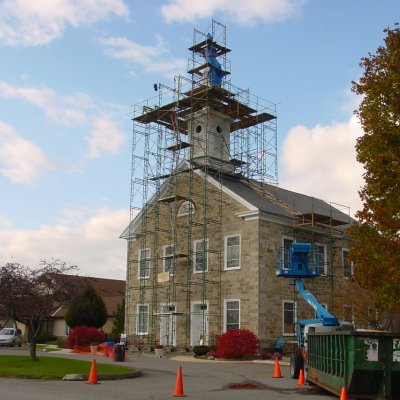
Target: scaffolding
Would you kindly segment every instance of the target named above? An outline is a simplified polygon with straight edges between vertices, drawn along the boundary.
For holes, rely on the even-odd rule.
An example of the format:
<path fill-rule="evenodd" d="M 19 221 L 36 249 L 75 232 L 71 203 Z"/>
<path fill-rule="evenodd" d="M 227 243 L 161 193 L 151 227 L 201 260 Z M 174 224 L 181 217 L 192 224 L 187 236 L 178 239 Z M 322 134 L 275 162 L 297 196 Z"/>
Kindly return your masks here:
<path fill-rule="evenodd" d="M 224 244 L 223 231 L 223 177 L 227 175 L 276 184 L 278 180 L 276 105 L 232 85 L 230 78 L 230 64 L 227 56 L 230 51 L 226 45 L 226 27 L 213 19 L 211 25 L 204 33 L 195 29 L 188 64 L 188 76 L 176 76 L 172 88 L 160 83 L 154 86 L 155 96 L 135 105 L 133 112 L 133 132 L 130 219 L 128 231 L 128 257 L 126 309 L 128 338 L 138 345 L 151 346 L 158 342 L 168 346 L 187 346 L 195 344 L 212 344 L 214 334 L 222 333 L 221 275 Z"/>
<path fill-rule="evenodd" d="M 343 277 L 345 268 L 342 251 L 344 247 L 349 249 L 349 240 L 345 232 L 348 227 L 352 224 L 353 220 L 350 214 L 350 207 L 332 202 L 326 202 L 307 196 L 307 204 L 303 198 L 286 205 L 286 209 L 291 216 L 291 227 L 286 230 L 287 241 L 278 253 L 277 265 L 284 266 L 288 263 L 291 240 L 297 242 L 306 242 L 311 243 L 310 264 L 311 269 L 320 273 L 321 279 L 309 281 L 310 290 L 319 296 L 325 296 L 332 312 L 341 315 L 339 308 L 343 301 L 339 283 Z M 293 301 L 297 301 L 298 295 L 293 286 Z M 321 280 L 325 280 L 325 284 L 321 286 Z"/>

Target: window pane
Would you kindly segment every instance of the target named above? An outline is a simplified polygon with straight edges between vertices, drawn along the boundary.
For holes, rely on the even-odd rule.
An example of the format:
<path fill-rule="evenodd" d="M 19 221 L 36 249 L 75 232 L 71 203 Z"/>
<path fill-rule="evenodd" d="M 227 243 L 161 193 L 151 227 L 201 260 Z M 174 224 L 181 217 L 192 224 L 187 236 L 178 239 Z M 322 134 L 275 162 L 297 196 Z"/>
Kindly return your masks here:
<path fill-rule="evenodd" d="M 163 258 L 164 256 L 163 262 L 164 272 L 170 272 L 173 266 L 173 256 L 175 252 L 175 247 L 174 245 L 170 245 L 168 246 L 164 246 L 164 253 Z"/>
<path fill-rule="evenodd" d="M 195 271 L 198 272 L 207 271 L 207 243 L 206 239 L 201 241 L 196 241 L 195 244 Z"/>
<path fill-rule="evenodd" d="M 283 247 L 284 247 L 283 251 L 284 267 L 285 268 L 290 269 L 290 247 L 293 242 L 293 239 L 285 238 L 284 237 L 283 243 Z"/>
<path fill-rule="evenodd" d="M 225 306 L 226 308 L 226 330 L 237 329 L 241 328 L 240 327 L 240 302 L 238 301 L 227 301 Z"/>
<path fill-rule="evenodd" d="M 226 240 L 226 268 L 236 268 L 240 267 L 240 236 L 234 236 L 232 237 L 228 237 Z"/>
<path fill-rule="evenodd" d="M 342 259 L 343 271 L 344 277 L 348 277 L 347 278 L 351 277 L 352 273 L 352 266 L 348 256 L 348 252 L 347 250 L 343 250 L 342 253 Z"/>
<path fill-rule="evenodd" d="M 239 236 L 235 236 L 227 238 L 227 240 L 228 246 L 232 246 L 239 245 L 239 238 L 240 240 Z"/>
<path fill-rule="evenodd" d="M 325 271 L 325 246 L 321 245 L 315 245 L 315 260 L 316 268 L 320 273 L 324 273 Z"/>
<path fill-rule="evenodd" d="M 148 305 L 139 305 L 138 308 L 138 313 L 137 330 L 137 334 L 145 334 L 147 333 L 148 325 Z"/>
<path fill-rule="evenodd" d="M 228 310 L 227 313 L 227 322 L 231 324 L 235 323 L 239 323 L 239 319 L 238 310 Z"/>
<path fill-rule="evenodd" d="M 283 305 L 283 333 L 285 334 L 294 332 L 294 324 L 295 320 L 294 307 L 294 303 L 288 302 L 284 302 Z"/>
<path fill-rule="evenodd" d="M 178 216 L 181 216 L 188 215 L 191 211 L 192 215 L 195 211 L 195 208 L 193 203 L 189 201 L 185 201 L 187 202 L 183 202 L 179 208 L 178 212 Z"/>
<path fill-rule="evenodd" d="M 239 301 L 227 301 L 226 304 L 227 305 L 227 309 L 239 309 Z"/>
<path fill-rule="evenodd" d="M 229 248 L 227 258 L 228 256 L 227 263 L 227 268 L 231 268 L 238 267 L 239 265 L 239 248 Z"/>
<path fill-rule="evenodd" d="M 141 278 L 145 278 L 149 277 L 150 269 L 150 249 L 142 249 L 140 250 L 139 261 L 139 277 Z"/>

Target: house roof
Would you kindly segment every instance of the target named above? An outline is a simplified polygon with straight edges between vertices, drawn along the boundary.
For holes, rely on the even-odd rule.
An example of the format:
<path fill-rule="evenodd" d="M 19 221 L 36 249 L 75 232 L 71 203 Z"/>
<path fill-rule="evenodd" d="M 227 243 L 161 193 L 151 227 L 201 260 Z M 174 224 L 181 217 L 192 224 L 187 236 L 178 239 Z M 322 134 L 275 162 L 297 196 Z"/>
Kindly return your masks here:
<path fill-rule="evenodd" d="M 327 202 L 317 198 L 292 191 L 270 184 L 229 174 L 223 174 L 222 179 L 222 190 L 226 189 L 243 200 L 249 206 L 254 208 L 251 211 L 257 210 L 270 215 L 291 219 L 299 224 L 309 224 L 334 227 L 340 230 L 344 229 L 353 222 L 348 208 L 346 207 Z M 140 211 L 132 222 L 133 225 L 127 227 L 119 237 L 129 239 L 129 229 L 134 231 L 136 223 L 140 222 L 141 216 Z M 200 169 L 196 169 L 196 173 L 202 173 Z M 209 177 L 212 177 L 212 172 L 209 172 Z M 155 200 L 151 199 L 149 205 Z M 341 211 L 342 208 L 347 212 Z"/>
<path fill-rule="evenodd" d="M 315 223 L 328 224 L 335 226 L 341 226 L 350 224 L 352 220 L 349 214 L 340 210 L 338 205 L 334 205 L 323 200 L 313 197 L 295 192 L 276 186 L 254 180 L 234 177 L 225 174 L 222 180 L 222 185 L 232 191 L 261 211 L 270 214 L 282 217 L 293 218 L 308 220 L 313 217 Z M 348 208 L 343 207 L 348 211 Z"/>
<path fill-rule="evenodd" d="M 108 316 L 111 316 L 117 306 L 125 297 L 125 290 L 126 284 L 125 280 L 118 280 L 102 278 L 68 275 L 63 275 L 63 279 L 72 279 L 78 288 L 84 288 L 88 283 L 95 289 L 97 293 L 103 300 L 105 304 Z M 69 306 L 61 306 L 51 317 L 59 318 L 63 318 Z"/>

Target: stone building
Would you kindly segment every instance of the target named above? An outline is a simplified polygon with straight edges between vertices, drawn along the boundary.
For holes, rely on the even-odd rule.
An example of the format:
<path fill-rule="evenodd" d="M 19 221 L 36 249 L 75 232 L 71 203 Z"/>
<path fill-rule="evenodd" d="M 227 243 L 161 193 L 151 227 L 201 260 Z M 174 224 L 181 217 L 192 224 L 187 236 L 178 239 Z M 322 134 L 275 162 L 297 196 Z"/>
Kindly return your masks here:
<path fill-rule="evenodd" d="M 213 20 L 208 35 L 195 30 L 189 68 L 190 78 L 176 77 L 174 88 L 155 84 L 156 96 L 135 106 L 134 114 L 131 201 L 131 222 L 121 236 L 128 242 L 126 313 L 126 332 L 131 344 L 151 346 L 158 342 L 168 346 L 186 347 L 201 344 L 213 344 L 216 336 L 230 329 L 245 328 L 255 333 L 259 339 L 269 345 L 279 337 L 293 338 L 296 319 L 311 318 L 314 312 L 296 294 L 290 280 L 274 276 L 278 262 L 285 267 L 288 260 L 287 251 L 293 241 L 312 243 L 312 265 L 322 273 L 321 277 L 305 284 L 339 319 L 351 319 L 353 312 L 350 301 L 345 302 L 340 294 L 351 284 L 352 267 L 347 256 L 348 243 L 344 230 L 351 222 L 348 209 L 277 187 L 277 138 L 275 105 L 232 85 L 229 79 L 225 27 Z"/>

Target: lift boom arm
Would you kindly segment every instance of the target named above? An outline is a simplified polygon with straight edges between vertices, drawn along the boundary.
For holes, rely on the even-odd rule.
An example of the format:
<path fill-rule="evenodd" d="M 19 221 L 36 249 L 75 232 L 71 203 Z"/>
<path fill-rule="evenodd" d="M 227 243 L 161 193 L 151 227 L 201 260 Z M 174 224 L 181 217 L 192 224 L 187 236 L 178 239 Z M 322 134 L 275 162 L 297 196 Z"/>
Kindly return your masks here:
<path fill-rule="evenodd" d="M 297 291 L 303 298 L 316 312 L 316 317 L 308 320 L 301 320 L 297 322 L 297 336 L 298 346 L 303 349 L 304 345 L 304 331 L 306 325 L 339 326 L 339 321 L 304 287 L 303 278 L 314 278 L 320 276 L 319 272 L 310 268 L 309 261 L 309 255 L 311 251 L 311 243 L 292 243 L 289 252 L 289 268 L 282 268 L 277 270 L 276 275 L 288 278 L 294 278 L 294 283 Z"/>

